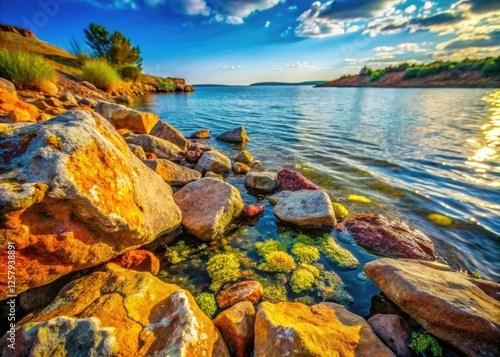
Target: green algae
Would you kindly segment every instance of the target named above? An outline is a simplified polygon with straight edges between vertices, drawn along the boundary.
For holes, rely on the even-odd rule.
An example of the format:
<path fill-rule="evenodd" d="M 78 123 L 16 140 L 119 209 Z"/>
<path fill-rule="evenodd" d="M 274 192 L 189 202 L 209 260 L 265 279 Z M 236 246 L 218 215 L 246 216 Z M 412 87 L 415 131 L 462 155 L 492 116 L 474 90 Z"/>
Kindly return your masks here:
<path fill-rule="evenodd" d="M 409 347 L 418 354 L 422 354 L 430 350 L 430 351 L 434 357 L 441 357 L 443 352 L 442 348 L 439 344 L 435 338 L 427 332 L 422 333 L 414 332 L 411 333 L 412 341 Z"/>
<path fill-rule="evenodd" d="M 315 267 L 311 265 L 305 264 L 301 264 L 296 271 L 293 272 L 290 283 L 293 292 L 298 293 L 302 291 L 311 289 L 316 280 L 320 274 L 319 270 Z"/>
<path fill-rule="evenodd" d="M 291 251 L 294 256 L 297 257 L 300 263 L 310 263 L 318 261 L 320 257 L 320 253 L 317 247 L 299 242 L 294 244 Z"/>
<path fill-rule="evenodd" d="M 260 264 L 258 267 L 259 270 L 267 272 L 275 272 L 288 273 L 295 269 L 296 265 L 294 260 L 292 256 L 285 252 L 281 251 L 272 252 L 264 257 L 265 262 Z"/>
<path fill-rule="evenodd" d="M 343 267 L 354 268 L 358 268 L 359 264 L 358 260 L 354 257 L 352 253 L 346 249 L 340 246 L 335 242 L 333 238 L 328 235 L 325 235 L 325 241 L 321 245 L 321 251 L 333 262 Z"/>
<path fill-rule="evenodd" d="M 234 254 L 228 253 L 222 253 L 215 255 L 208 260 L 206 267 L 207 272 L 212 281 L 210 286 L 210 290 L 216 292 L 220 290 L 224 284 L 234 281 L 238 280 L 240 276 L 240 263 L 238 259 Z"/>
<path fill-rule="evenodd" d="M 354 301 L 352 297 L 345 289 L 345 285 L 339 275 L 332 271 L 321 272 L 320 278 L 315 281 L 315 286 L 318 291 L 318 295 L 325 301 L 330 301 L 338 303 L 345 305 L 350 304 Z"/>
<path fill-rule="evenodd" d="M 217 310 L 217 306 L 216 302 L 215 295 L 210 293 L 205 292 L 196 296 L 195 300 L 197 304 L 200 308 L 208 317 L 213 318 Z"/>
<path fill-rule="evenodd" d="M 346 198 L 350 201 L 351 201 L 359 203 L 369 204 L 373 203 L 372 200 L 364 196 L 353 194 L 348 194 L 350 195 Z"/>
<path fill-rule="evenodd" d="M 334 202 L 332 205 L 334 210 L 335 216 L 338 219 L 343 219 L 348 216 L 349 212 L 348 210 L 343 204 Z"/>
<path fill-rule="evenodd" d="M 427 219 L 436 224 L 442 226 L 449 226 L 453 224 L 453 220 L 449 217 L 441 214 L 433 213 L 432 214 L 428 214 L 426 217 Z"/>
<path fill-rule="evenodd" d="M 264 257 L 273 252 L 280 251 L 286 251 L 287 247 L 279 242 L 271 239 L 261 243 L 260 242 L 255 244 L 256 250 L 257 248 L 257 253 L 262 257 Z"/>
<path fill-rule="evenodd" d="M 280 285 L 273 285 L 264 289 L 264 295 L 263 297 L 265 301 L 270 301 L 268 302 L 275 303 L 286 302 L 287 300 L 287 292 L 285 287 Z"/>

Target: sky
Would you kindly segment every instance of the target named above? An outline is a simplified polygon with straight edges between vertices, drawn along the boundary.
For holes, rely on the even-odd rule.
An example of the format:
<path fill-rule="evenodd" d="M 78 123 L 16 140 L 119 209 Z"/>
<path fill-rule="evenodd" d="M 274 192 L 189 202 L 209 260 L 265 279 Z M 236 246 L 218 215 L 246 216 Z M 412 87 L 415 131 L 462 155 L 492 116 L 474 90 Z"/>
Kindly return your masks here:
<path fill-rule="evenodd" d="M 404 62 L 431 62 L 435 60 L 478 58 L 500 54 L 500 0 L 448 0 L 438 1 L 416 0 L 133 0 L 0 0 L 0 22 L 31 29 L 39 39 L 69 50 L 70 37 L 85 43 L 84 30 L 91 22 L 104 26 L 111 32 L 118 30 L 141 48 L 144 72 L 153 75 L 185 78 L 190 84 L 247 84 L 265 81 L 295 82 L 333 79 L 345 74 L 356 74 L 365 65 L 376 68 Z"/>

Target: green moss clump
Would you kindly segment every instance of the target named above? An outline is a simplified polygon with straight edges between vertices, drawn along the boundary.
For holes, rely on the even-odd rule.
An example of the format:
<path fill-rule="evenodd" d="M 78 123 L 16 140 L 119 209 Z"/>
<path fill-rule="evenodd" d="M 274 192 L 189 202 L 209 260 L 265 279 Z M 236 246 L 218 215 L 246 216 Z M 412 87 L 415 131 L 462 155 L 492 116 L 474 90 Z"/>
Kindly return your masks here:
<path fill-rule="evenodd" d="M 315 246 L 307 245 L 303 243 L 296 243 L 292 248 L 292 254 L 298 258 L 300 263 L 311 263 L 319 260 L 320 256 L 319 250 Z"/>
<path fill-rule="evenodd" d="M 475 271 L 471 273 L 471 277 L 477 279 L 481 279 L 479 272 Z"/>
<path fill-rule="evenodd" d="M 256 243 L 255 247 L 256 245 L 257 252 L 260 256 L 264 257 L 273 252 L 280 251 L 286 251 L 286 247 L 278 242 L 279 241 L 272 240 L 268 240 L 263 243 Z"/>
<path fill-rule="evenodd" d="M 322 237 L 318 238 L 311 238 L 310 236 L 303 234 L 299 234 L 296 239 L 297 244 L 298 243 L 302 243 L 306 245 L 319 246 L 321 246 L 326 240 L 329 236 L 330 235 L 326 234 Z"/>
<path fill-rule="evenodd" d="M 412 341 L 409 347 L 418 354 L 424 353 L 426 351 L 430 349 L 431 352 L 434 357 L 442 357 L 442 348 L 439 344 L 436 339 L 427 332 L 421 333 L 413 332 L 411 333 Z"/>
<path fill-rule="evenodd" d="M 212 280 L 212 282 L 210 286 L 210 290 L 216 292 L 220 290 L 223 285 L 229 282 L 235 281 L 239 278 L 240 274 L 240 263 L 238 259 L 234 254 L 228 253 L 224 253 L 212 256 L 207 263 L 207 272 Z"/>
<path fill-rule="evenodd" d="M 356 268 L 360 265 L 358 261 L 347 249 L 341 247 L 336 243 L 332 237 L 328 236 L 321 246 L 321 251 L 332 261 L 343 267 Z"/>
<path fill-rule="evenodd" d="M 63 146 L 63 143 L 61 138 L 54 134 L 51 134 L 46 138 L 45 143 L 50 146 L 58 150 L 61 150 Z"/>
<path fill-rule="evenodd" d="M 184 261 L 191 255 L 198 253 L 208 247 L 205 243 L 196 248 L 189 246 L 182 240 L 179 240 L 175 245 L 166 247 L 166 251 L 164 255 L 166 260 L 169 264 L 174 265 L 178 264 Z"/>
<path fill-rule="evenodd" d="M 312 298 L 308 296 L 302 296 L 304 297 L 299 297 L 295 299 L 295 302 L 301 303 L 307 306 L 310 306 L 314 304 L 314 302 Z"/>
<path fill-rule="evenodd" d="M 332 203 L 335 214 L 335 217 L 339 219 L 343 219 L 348 216 L 349 212 L 348 210 L 343 204 L 339 203 Z"/>
<path fill-rule="evenodd" d="M 266 300 L 272 303 L 286 302 L 287 300 L 287 292 L 285 287 L 280 285 L 273 285 L 264 289 L 264 300 Z"/>
<path fill-rule="evenodd" d="M 296 293 L 298 293 L 302 291 L 311 289 L 314 283 L 320 274 L 319 270 L 315 266 L 305 264 L 301 264 L 299 267 L 292 275 L 290 283 L 293 291 Z"/>
<path fill-rule="evenodd" d="M 294 234 L 291 230 L 281 227 L 278 230 L 278 240 L 280 244 L 281 245 L 287 249 L 294 243 Z"/>
<path fill-rule="evenodd" d="M 316 280 L 315 285 L 318 291 L 319 296 L 325 301 L 331 301 L 346 305 L 354 302 L 351 295 L 345 290 L 345 285 L 340 277 L 335 272 L 331 271 L 326 271 L 321 274 L 320 278 Z"/>
<path fill-rule="evenodd" d="M 268 272 L 288 273 L 295 269 L 296 265 L 294 260 L 292 256 L 291 256 L 285 252 L 280 251 L 276 251 L 270 253 L 264 257 L 265 262 L 259 265 L 257 269 Z"/>
<path fill-rule="evenodd" d="M 216 300 L 214 294 L 213 294 L 205 292 L 200 294 L 195 298 L 195 300 L 197 304 L 204 313 L 211 318 L 214 316 L 217 310 Z"/>

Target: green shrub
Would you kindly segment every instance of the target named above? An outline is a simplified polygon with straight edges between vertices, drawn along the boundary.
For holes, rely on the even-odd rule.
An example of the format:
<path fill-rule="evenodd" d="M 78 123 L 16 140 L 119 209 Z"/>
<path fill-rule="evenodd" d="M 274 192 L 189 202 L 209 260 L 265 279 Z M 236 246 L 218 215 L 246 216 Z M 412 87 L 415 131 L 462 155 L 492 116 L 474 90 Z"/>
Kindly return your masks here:
<path fill-rule="evenodd" d="M 270 253 L 264 257 L 265 262 L 259 265 L 257 269 L 268 272 L 288 273 L 295 269 L 296 265 L 292 256 L 291 256 L 285 252 L 280 251 L 276 251 Z"/>
<path fill-rule="evenodd" d="M 166 91 L 168 92 L 175 91 L 175 86 L 174 82 L 170 79 L 162 79 L 158 78 L 157 80 L 159 88 L 162 91 Z"/>
<path fill-rule="evenodd" d="M 379 80 L 381 78 L 386 74 L 386 71 L 384 70 L 379 70 L 372 72 L 372 73 L 369 79 L 369 82 L 375 82 Z"/>
<path fill-rule="evenodd" d="M 16 50 L 0 49 L 0 77 L 3 77 L 13 82 L 18 89 L 40 86 L 43 82 L 56 78 L 56 72 L 51 62 L 43 57 L 35 54 L 20 50 Z"/>
<path fill-rule="evenodd" d="M 412 350 L 419 354 L 424 352 L 430 349 L 431 352 L 434 357 L 442 357 L 442 347 L 438 343 L 436 339 L 427 332 L 422 333 L 412 332 L 411 334 L 412 338 L 412 342 L 409 346 Z"/>
<path fill-rule="evenodd" d="M 217 310 L 216 300 L 214 294 L 213 294 L 205 292 L 200 294 L 195 298 L 195 300 L 197 304 L 204 313 L 212 319 Z"/>
<path fill-rule="evenodd" d="M 487 77 L 500 76 L 500 64 L 492 60 L 490 60 L 484 64 L 481 70 L 482 76 Z"/>
<path fill-rule="evenodd" d="M 210 286 L 210 290 L 216 292 L 220 290 L 223 285 L 231 281 L 235 281 L 239 278 L 240 274 L 240 263 L 236 255 L 229 253 L 224 253 L 215 255 L 208 260 L 207 265 L 207 272 L 212 280 L 212 282 Z"/>
<path fill-rule="evenodd" d="M 119 69 L 119 73 L 122 79 L 124 80 L 137 81 L 140 79 L 141 75 L 141 69 L 138 67 L 134 65 L 128 65 L 124 66 Z"/>
<path fill-rule="evenodd" d="M 97 87 L 105 90 L 110 91 L 116 87 L 121 81 L 120 77 L 116 70 L 104 59 L 92 59 L 85 62 L 82 67 L 83 75 L 83 79 L 91 83 Z"/>

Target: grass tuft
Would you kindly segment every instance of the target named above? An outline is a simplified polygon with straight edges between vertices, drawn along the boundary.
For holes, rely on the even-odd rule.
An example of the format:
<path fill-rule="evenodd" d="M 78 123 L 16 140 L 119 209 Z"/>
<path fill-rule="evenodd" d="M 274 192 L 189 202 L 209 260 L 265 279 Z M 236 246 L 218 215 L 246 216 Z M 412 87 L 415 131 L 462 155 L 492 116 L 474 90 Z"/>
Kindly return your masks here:
<path fill-rule="evenodd" d="M 0 76 L 13 82 L 18 89 L 22 89 L 40 86 L 42 83 L 56 78 L 56 72 L 51 62 L 42 56 L 27 52 L 23 50 L 11 50 L 3 48 L 5 49 L 0 49 Z"/>
<path fill-rule="evenodd" d="M 121 80 L 119 75 L 115 69 L 104 59 L 92 59 L 87 61 L 82 65 L 83 79 L 89 82 L 99 88 L 109 91 L 113 90 L 119 84 Z"/>

